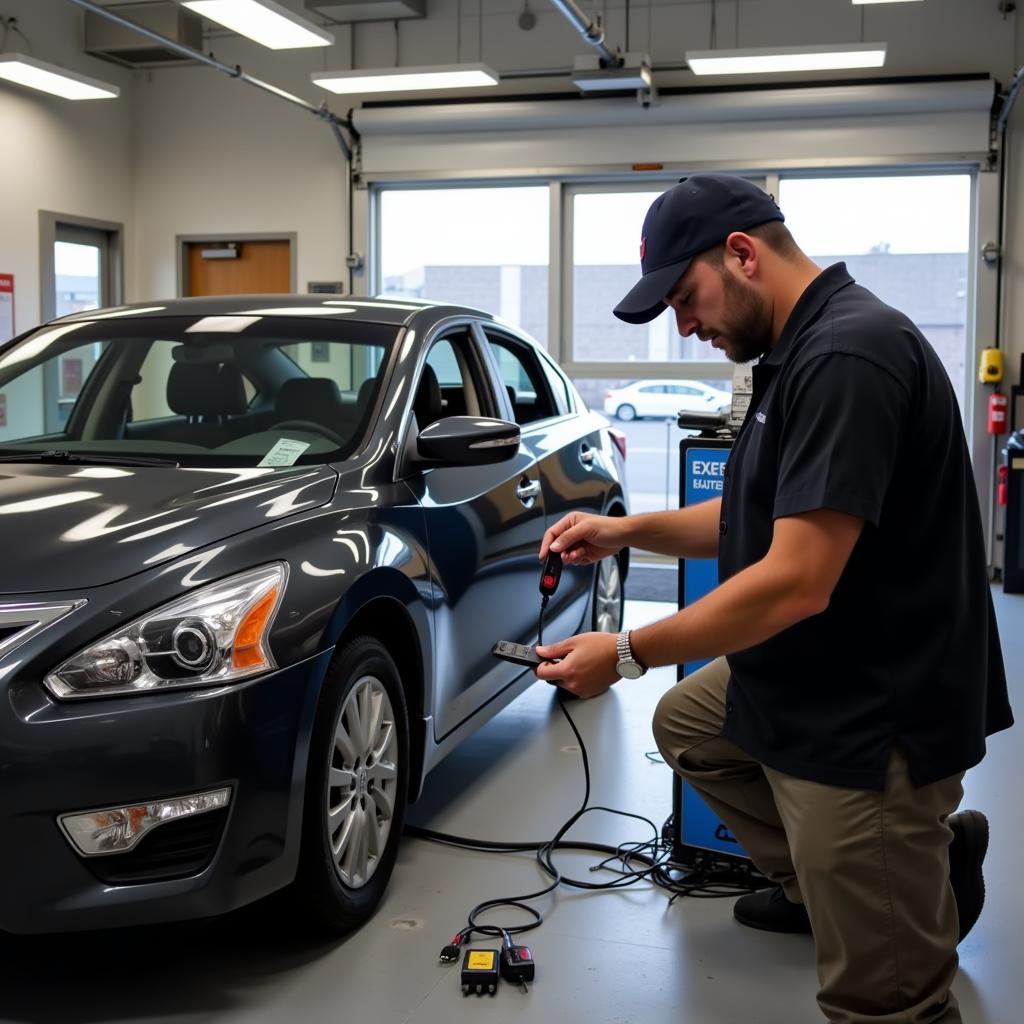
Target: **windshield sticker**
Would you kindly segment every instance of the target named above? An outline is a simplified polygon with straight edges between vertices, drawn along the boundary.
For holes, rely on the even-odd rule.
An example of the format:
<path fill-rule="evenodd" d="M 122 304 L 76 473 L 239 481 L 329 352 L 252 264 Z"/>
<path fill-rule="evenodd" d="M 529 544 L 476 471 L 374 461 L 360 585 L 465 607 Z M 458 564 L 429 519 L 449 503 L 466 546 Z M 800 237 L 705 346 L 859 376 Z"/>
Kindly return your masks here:
<path fill-rule="evenodd" d="M 257 465 L 261 467 L 286 466 L 292 466 L 302 454 L 310 447 L 309 443 L 283 438 L 278 440 L 272 448 Z"/>

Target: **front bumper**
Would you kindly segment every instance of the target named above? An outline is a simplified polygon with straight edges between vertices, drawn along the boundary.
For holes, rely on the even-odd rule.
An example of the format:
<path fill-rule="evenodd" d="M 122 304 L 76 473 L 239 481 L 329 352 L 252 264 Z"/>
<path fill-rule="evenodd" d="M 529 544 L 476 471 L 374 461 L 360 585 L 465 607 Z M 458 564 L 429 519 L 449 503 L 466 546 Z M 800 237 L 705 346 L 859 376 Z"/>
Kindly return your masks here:
<path fill-rule="evenodd" d="M 308 746 L 319 688 L 332 652 L 328 651 L 301 663 L 232 687 L 60 703 L 51 699 L 37 679 L 12 678 L 0 707 L 0 930 L 17 933 L 52 932 L 146 924 L 218 915 L 262 897 L 292 881 L 297 866 Z M 232 802 L 219 824 L 213 857 L 198 873 L 161 881 L 110 882 L 119 873 L 104 869 L 105 882 L 71 846 L 58 825 L 58 815 L 73 811 L 146 802 L 230 785 Z M 103 867 L 109 869 L 120 855 L 113 855 Z"/>

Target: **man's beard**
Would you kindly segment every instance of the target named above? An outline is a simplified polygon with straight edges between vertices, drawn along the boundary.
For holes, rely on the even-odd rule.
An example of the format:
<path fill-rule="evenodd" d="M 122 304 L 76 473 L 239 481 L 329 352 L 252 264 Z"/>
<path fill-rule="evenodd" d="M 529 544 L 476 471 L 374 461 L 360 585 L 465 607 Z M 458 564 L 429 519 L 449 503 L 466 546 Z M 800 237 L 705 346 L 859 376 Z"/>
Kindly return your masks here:
<path fill-rule="evenodd" d="M 721 274 L 724 287 L 724 295 L 729 311 L 722 319 L 722 330 L 718 332 L 724 342 L 723 349 L 728 359 L 737 363 L 745 363 L 754 360 L 770 349 L 772 344 L 772 315 L 769 303 L 753 288 L 739 283 L 723 270 Z"/>

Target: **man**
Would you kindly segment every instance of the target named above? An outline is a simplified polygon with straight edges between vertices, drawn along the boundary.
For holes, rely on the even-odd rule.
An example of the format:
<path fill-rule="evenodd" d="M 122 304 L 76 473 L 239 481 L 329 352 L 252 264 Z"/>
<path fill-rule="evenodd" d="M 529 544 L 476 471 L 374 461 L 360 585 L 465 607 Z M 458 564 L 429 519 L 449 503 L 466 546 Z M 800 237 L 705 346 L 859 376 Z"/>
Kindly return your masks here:
<path fill-rule="evenodd" d="M 698 790 L 776 887 L 736 901 L 734 916 L 744 924 L 773 931 L 813 931 L 820 984 L 818 1002 L 831 1024 L 961 1022 L 950 986 L 957 968 L 956 945 L 980 913 L 988 823 L 976 810 L 956 814 L 964 771 L 983 758 L 986 736 L 1013 724 L 990 594 L 979 507 L 956 398 L 935 352 L 910 320 L 853 282 L 842 263 L 823 271 L 798 248 L 772 198 L 741 178 L 703 174 L 686 179 L 654 201 L 642 227 L 641 279 L 614 311 L 625 322 L 646 323 L 671 306 L 682 336 L 695 334 L 739 363 L 758 358 L 751 407 L 727 463 L 722 498 L 687 508 L 618 519 L 572 513 L 546 532 L 540 555 L 559 550 L 566 564 L 586 565 L 629 545 L 675 557 L 718 557 L 720 586 L 670 618 L 621 635 L 586 634 L 541 647 L 537 675 L 585 697 L 652 667 L 715 658 L 662 696 L 654 718 L 655 737 L 666 761 Z"/>

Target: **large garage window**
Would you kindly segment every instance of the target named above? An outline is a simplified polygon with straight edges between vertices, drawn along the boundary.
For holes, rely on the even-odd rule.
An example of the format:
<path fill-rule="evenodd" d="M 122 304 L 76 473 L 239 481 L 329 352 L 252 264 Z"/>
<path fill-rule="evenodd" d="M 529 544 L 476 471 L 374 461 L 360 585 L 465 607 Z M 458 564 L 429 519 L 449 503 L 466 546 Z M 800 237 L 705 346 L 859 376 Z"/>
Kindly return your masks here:
<path fill-rule="evenodd" d="M 546 185 L 525 187 L 393 188 L 381 190 L 377 209 L 379 218 L 378 291 L 385 297 L 421 298 L 462 304 L 492 312 L 517 325 L 545 344 L 548 332 L 549 190 Z"/>
<path fill-rule="evenodd" d="M 681 338 L 670 310 L 645 325 L 626 324 L 616 318 L 611 310 L 639 279 L 639 252 L 641 227 L 650 204 L 676 181 L 670 180 L 640 189 L 621 186 L 579 186 L 573 189 L 567 213 L 571 226 L 571 281 L 570 362 L 575 363 L 672 363 L 696 361 L 726 364 L 725 354 L 693 337 Z"/>
<path fill-rule="evenodd" d="M 822 267 L 843 260 L 854 278 L 889 304 L 910 316 L 939 354 L 963 409 L 968 367 L 968 260 L 971 232 L 971 175 L 970 174 L 884 175 L 850 177 L 782 178 L 779 201 L 797 243 Z"/>

